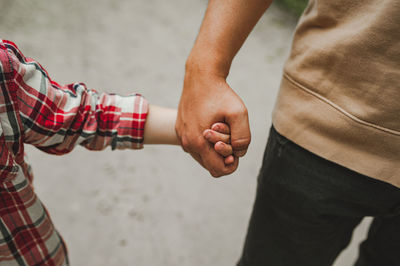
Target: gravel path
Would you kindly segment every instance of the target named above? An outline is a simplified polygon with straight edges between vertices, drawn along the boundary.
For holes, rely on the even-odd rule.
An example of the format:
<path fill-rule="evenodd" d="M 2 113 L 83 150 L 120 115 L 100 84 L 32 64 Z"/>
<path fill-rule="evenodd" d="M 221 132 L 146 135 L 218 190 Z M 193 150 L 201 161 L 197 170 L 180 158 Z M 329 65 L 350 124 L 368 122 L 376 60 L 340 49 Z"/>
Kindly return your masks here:
<path fill-rule="evenodd" d="M 254 30 L 233 64 L 229 82 L 248 106 L 253 136 L 253 140 L 247 156 L 242 161 L 236 174 L 219 179 L 214 179 L 178 147 L 164 146 L 146 146 L 143 151 L 90 152 L 78 146 L 71 154 L 59 157 L 48 155 L 31 147 L 27 147 L 36 177 L 35 184 L 37 193 L 48 208 L 57 227 L 68 243 L 72 265 L 97 266 L 105 265 L 168 266 L 186 265 L 191 266 L 215 265 L 220 266 L 234 265 L 240 254 L 253 201 L 257 176 L 271 121 L 271 113 L 279 84 L 283 64 L 288 52 L 295 23 L 294 19 L 272 6 Z M 0 0 L 0 38 L 14 40 L 25 54 L 38 60 L 56 81 L 63 83 L 83 81 L 91 88 L 122 94 L 140 92 L 152 103 L 176 108 L 179 99 L 184 71 L 184 64 L 198 30 L 206 5 L 205 0 L 148 0 L 144 1 L 132 0 L 107 1 L 103 0 L 34 1 L 24 0 Z M 335 265 L 340 266 L 349 265 L 357 252 L 354 245 L 364 236 L 367 224 L 365 221 L 358 230 L 352 247 L 346 251 Z"/>

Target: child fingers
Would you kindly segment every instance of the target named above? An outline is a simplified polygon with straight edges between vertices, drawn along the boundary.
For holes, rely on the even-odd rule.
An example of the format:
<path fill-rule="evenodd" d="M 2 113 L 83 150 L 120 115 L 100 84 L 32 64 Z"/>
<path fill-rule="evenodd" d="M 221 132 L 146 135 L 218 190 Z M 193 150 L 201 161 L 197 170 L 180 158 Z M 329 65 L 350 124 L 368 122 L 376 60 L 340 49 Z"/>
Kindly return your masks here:
<path fill-rule="evenodd" d="M 233 155 L 230 155 L 224 158 L 224 162 L 226 165 L 230 165 L 230 164 L 234 163 L 235 160 Z"/>
<path fill-rule="evenodd" d="M 213 130 L 224 134 L 230 134 L 230 130 L 229 126 L 225 123 L 219 122 L 215 123 L 211 126 L 212 131 Z"/>
<path fill-rule="evenodd" d="M 215 151 L 224 157 L 226 157 L 233 154 L 233 151 L 232 146 L 221 141 L 218 141 L 214 146 Z"/>
<path fill-rule="evenodd" d="M 216 131 L 208 129 L 206 129 L 203 134 L 206 140 L 214 144 L 218 142 L 219 141 L 227 143 L 230 143 L 230 135 L 226 134 L 220 133 Z"/>

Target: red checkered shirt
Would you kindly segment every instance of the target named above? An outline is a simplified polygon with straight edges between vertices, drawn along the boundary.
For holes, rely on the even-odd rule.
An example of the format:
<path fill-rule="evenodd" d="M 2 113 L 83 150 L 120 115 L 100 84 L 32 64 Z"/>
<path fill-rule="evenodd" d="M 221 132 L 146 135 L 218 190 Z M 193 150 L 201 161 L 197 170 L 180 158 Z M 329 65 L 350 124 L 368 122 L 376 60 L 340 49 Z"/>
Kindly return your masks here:
<path fill-rule="evenodd" d="M 137 93 L 125 97 L 112 94 L 99 94 L 94 90 L 90 90 L 82 83 L 60 85 L 51 79 L 46 71 L 38 62 L 24 56 L 14 43 L 0 39 L 0 84 L 1 88 L 0 99 L 0 265 L 68 265 L 66 246 L 53 224 L 45 208 L 33 190 L 32 183 L 32 174 L 24 156 L 24 143 L 31 144 L 45 152 L 59 155 L 68 153 L 78 144 L 92 150 L 101 150 L 109 146 L 113 149 L 121 149 L 128 148 L 137 149 L 142 147 L 144 128 L 148 107 L 146 100 Z"/>

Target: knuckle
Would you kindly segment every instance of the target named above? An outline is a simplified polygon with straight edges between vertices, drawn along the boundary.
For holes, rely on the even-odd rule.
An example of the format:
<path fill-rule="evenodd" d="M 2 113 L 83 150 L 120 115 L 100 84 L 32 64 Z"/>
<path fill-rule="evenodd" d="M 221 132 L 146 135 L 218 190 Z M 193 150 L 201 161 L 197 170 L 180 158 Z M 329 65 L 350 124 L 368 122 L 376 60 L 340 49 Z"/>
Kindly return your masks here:
<path fill-rule="evenodd" d="M 242 116 L 242 110 L 238 109 L 234 108 L 236 109 L 232 109 L 230 112 L 231 117 L 236 118 L 238 118 Z"/>
<path fill-rule="evenodd" d="M 248 115 L 248 111 L 246 107 L 242 104 L 235 104 L 237 105 L 233 105 L 229 111 L 230 115 L 233 117 L 241 117 L 246 116 Z"/>
<path fill-rule="evenodd" d="M 187 138 L 189 137 L 184 135 L 181 139 L 181 143 L 184 150 L 200 152 L 203 148 L 204 142 L 203 137 L 199 138 Z"/>
<path fill-rule="evenodd" d="M 244 106 L 243 115 L 248 116 L 248 111 L 247 107 Z"/>
<path fill-rule="evenodd" d="M 209 171 L 212 176 L 212 177 L 217 178 L 221 177 L 221 174 L 215 171 L 211 170 Z"/>
<path fill-rule="evenodd" d="M 230 167 L 226 167 L 228 168 L 224 169 L 224 175 L 228 175 L 233 173 L 236 169 L 237 168 Z"/>
<path fill-rule="evenodd" d="M 187 137 L 186 136 L 182 136 L 181 139 L 181 145 L 183 149 L 185 152 L 189 152 L 191 149 L 191 145 Z"/>

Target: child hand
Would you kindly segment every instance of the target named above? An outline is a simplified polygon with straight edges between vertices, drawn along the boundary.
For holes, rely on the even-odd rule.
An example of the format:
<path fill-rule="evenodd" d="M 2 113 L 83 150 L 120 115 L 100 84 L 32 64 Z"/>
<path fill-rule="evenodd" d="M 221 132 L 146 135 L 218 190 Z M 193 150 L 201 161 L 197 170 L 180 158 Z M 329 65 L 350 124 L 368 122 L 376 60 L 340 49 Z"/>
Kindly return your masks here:
<path fill-rule="evenodd" d="M 203 133 L 204 138 L 208 141 L 214 144 L 214 148 L 216 152 L 225 157 L 224 161 L 226 165 L 231 164 L 234 162 L 233 151 L 232 147 L 230 144 L 230 129 L 228 125 L 224 123 L 218 122 L 219 123 L 214 123 L 211 127 L 211 129 L 206 129 Z"/>

